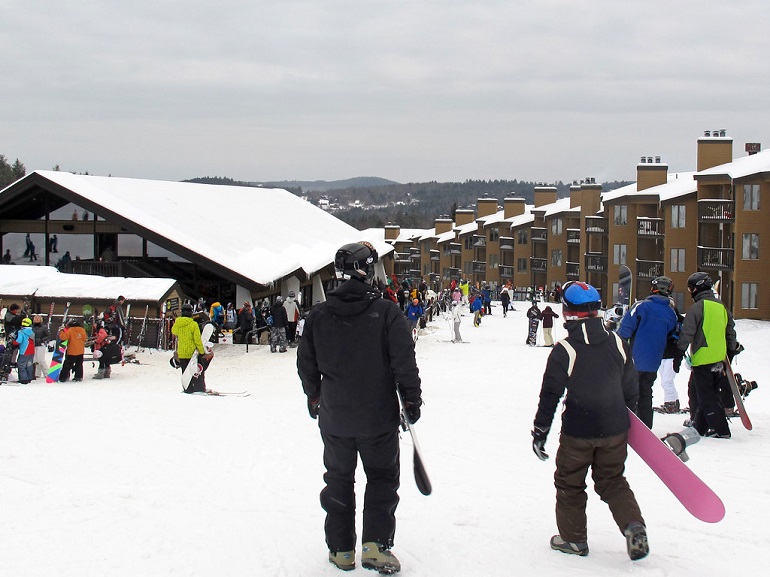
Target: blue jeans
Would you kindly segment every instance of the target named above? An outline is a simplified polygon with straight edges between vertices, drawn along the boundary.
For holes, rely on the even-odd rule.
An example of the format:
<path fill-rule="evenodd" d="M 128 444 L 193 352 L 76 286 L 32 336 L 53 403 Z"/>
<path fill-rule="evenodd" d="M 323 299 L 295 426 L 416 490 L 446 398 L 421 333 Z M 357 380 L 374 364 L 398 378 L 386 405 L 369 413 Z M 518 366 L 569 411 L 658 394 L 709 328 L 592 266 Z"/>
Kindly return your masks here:
<path fill-rule="evenodd" d="M 34 354 L 30 355 L 19 355 L 17 361 L 18 373 L 20 382 L 30 382 L 34 377 L 33 364 L 34 358 Z"/>

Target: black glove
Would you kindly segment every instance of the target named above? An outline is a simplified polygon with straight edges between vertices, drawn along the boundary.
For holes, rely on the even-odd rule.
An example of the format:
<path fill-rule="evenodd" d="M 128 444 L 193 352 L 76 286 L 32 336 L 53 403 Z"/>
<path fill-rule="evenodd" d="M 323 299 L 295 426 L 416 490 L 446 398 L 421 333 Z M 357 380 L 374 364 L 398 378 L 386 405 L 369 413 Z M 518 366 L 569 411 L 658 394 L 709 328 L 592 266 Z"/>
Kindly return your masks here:
<path fill-rule="evenodd" d="M 307 403 L 309 414 L 312 419 L 317 419 L 319 414 L 320 406 L 320 398 L 317 397 L 315 398 L 308 397 Z"/>
<path fill-rule="evenodd" d="M 533 451 L 542 462 L 549 458 L 548 454 L 544 452 L 544 447 L 549 430 L 549 428 L 543 429 L 536 426 L 532 429 L 533 444 L 532 442 Z"/>
<path fill-rule="evenodd" d="M 744 350 L 744 346 L 739 343 L 736 343 L 736 348 L 732 350 L 728 350 L 727 353 L 728 359 L 732 362 L 733 358 Z"/>
<path fill-rule="evenodd" d="M 416 423 L 419 419 L 421 415 L 421 411 L 420 406 L 422 405 L 422 401 L 423 400 L 419 399 L 415 402 L 405 402 L 405 406 L 404 409 L 408 418 L 410 423 Z"/>
<path fill-rule="evenodd" d="M 675 373 L 679 373 L 681 366 L 681 365 L 684 355 L 682 351 L 681 354 L 677 354 L 673 359 L 673 369 Z"/>

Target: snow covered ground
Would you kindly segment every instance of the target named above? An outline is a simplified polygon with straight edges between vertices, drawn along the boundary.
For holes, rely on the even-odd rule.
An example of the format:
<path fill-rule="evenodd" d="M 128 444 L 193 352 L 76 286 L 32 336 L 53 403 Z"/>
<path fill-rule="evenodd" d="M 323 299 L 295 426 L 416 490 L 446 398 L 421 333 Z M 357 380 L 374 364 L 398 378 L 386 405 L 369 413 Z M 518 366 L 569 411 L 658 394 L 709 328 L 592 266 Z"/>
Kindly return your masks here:
<path fill-rule="evenodd" d="M 219 346 L 206 378 L 211 389 L 251 392 L 248 398 L 181 395 L 179 372 L 168 366 L 169 352 L 140 352 L 141 363 L 113 368 L 113 379 L 48 385 L 38 380 L 27 386 L 0 386 L 0 574 L 11 576 L 301 576 L 342 575 L 327 562 L 318 494 L 322 486 L 321 443 L 315 422 L 309 418 L 295 367 L 295 351 L 271 355 L 266 347 Z M 547 542 L 554 531 L 553 459 L 541 463 L 531 451 L 530 435 L 544 364 L 550 349 L 525 347 L 525 304 L 503 319 L 499 304 L 477 329 L 466 314 L 461 331 L 470 344 L 451 344 L 447 321 L 437 320 L 422 331 L 416 348 L 426 404 L 417 428 L 435 493 L 427 498 L 418 493 L 411 474 L 411 447 L 403 440 L 401 499 L 395 548 L 406 576 L 533 575 L 537 577 L 615 575 L 723 577 L 737 570 L 750 575 L 762 574 L 768 543 L 770 391 L 770 363 L 765 346 L 770 338 L 770 322 L 739 321 L 737 335 L 747 350 L 737 358 L 736 370 L 760 385 L 746 401 L 755 429 L 749 432 L 733 419 L 731 440 L 704 439 L 690 449 L 690 467 L 721 496 L 727 507 L 726 519 L 711 525 L 692 518 L 635 454 L 630 454 L 626 472 L 647 521 L 651 551 L 646 559 L 632 563 L 607 508 L 589 488 L 589 557 L 579 558 L 551 551 Z M 680 430 L 684 416 L 656 415 L 654 430 L 659 436 Z M 681 397 L 686 400 L 686 369 L 677 381 Z M 554 429 L 545 448 L 554 455 L 558 436 Z M 662 390 L 656 384 L 655 404 L 662 402 Z M 566 332 L 557 324 L 556 337 Z"/>

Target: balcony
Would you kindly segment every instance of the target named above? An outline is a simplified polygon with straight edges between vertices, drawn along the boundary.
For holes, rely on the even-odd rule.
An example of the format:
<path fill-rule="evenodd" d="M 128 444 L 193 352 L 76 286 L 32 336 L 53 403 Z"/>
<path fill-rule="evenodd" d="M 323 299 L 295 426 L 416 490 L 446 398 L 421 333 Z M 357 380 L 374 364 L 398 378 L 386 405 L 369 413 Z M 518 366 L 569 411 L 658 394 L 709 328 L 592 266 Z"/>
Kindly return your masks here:
<path fill-rule="evenodd" d="M 707 270 L 734 270 L 734 249 L 728 248 L 718 248 L 704 247 L 698 246 L 697 251 L 698 267 Z"/>
<path fill-rule="evenodd" d="M 486 247 L 487 243 L 487 241 L 486 236 L 482 235 L 473 235 L 473 247 Z"/>
<path fill-rule="evenodd" d="M 608 258 L 600 254 L 585 254 L 585 266 L 586 272 L 603 273 L 607 273 L 608 263 Z"/>
<path fill-rule="evenodd" d="M 588 216 L 585 220 L 585 232 L 591 234 L 596 234 L 607 235 L 609 226 L 607 218 L 602 217 L 598 217 Z"/>
<path fill-rule="evenodd" d="M 480 261 L 473 261 L 472 264 L 472 270 L 473 274 L 486 274 L 486 262 Z"/>
<path fill-rule="evenodd" d="M 418 259 L 420 258 L 421 254 L 421 249 L 417 247 L 414 247 L 409 249 L 410 257 L 413 259 L 417 258 Z"/>
<path fill-rule="evenodd" d="M 543 258 L 530 257 L 530 270 L 533 272 L 547 272 L 548 260 Z"/>
<path fill-rule="evenodd" d="M 636 260 L 637 278 L 650 280 L 664 274 L 664 262 L 658 261 Z"/>
<path fill-rule="evenodd" d="M 394 262 L 399 263 L 410 263 L 411 261 L 410 254 L 408 253 L 394 252 Z"/>
<path fill-rule="evenodd" d="M 459 243 L 449 243 L 449 254 L 458 255 L 462 254 L 462 245 Z"/>
<path fill-rule="evenodd" d="M 514 251 L 514 238 L 510 237 L 501 236 L 499 240 L 500 244 L 500 251 Z"/>
<path fill-rule="evenodd" d="M 513 266 L 509 266 L 501 265 L 499 268 L 500 277 L 503 278 L 512 278 L 514 275 L 514 268 Z"/>
<path fill-rule="evenodd" d="M 547 233 L 547 229 L 538 227 L 531 227 L 531 242 L 547 242 L 548 237 Z"/>
<path fill-rule="evenodd" d="M 440 251 L 435 249 L 431 249 L 430 252 L 430 260 L 433 261 L 439 261 L 440 259 Z"/>
<path fill-rule="evenodd" d="M 566 277 L 569 279 L 580 279 L 580 267 L 579 263 L 566 262 Z"/>
<path fill-rule="evenodd" d="M 566 229 L 567 237 L 566 239 L 568 244 L 575 244 L 579 245 L 581 241 L 581 233 L 580 229 Z"/>
<path fill-rule="evenodd" d="M 735 221 L 735 202 L 732 200 L 698 200 L 698 218 L 699 222 L 709 222 L 722 223 Z"/>
<path fill-rule="evenodd" d="M 664 219 L 656 218 L 638 217 L 637 220 L 637 231 L 639 237 L 650 238 L 662 238 L 664 235 Z"/>

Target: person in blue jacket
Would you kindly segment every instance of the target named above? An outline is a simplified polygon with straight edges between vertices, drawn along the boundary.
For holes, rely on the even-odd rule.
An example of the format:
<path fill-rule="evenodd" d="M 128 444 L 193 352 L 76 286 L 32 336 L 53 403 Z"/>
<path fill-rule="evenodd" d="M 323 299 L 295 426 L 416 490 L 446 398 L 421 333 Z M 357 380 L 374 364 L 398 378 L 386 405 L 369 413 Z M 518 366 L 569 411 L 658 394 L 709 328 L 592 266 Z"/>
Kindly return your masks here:
<path fill-rule="evenodd" d="M 423 316 L 425 311 L 418 298 L 414 298 L 411 303 L 407 308 L 405 312 L 405 315 L 408 321 L 410 331 L 413 331 L 417 329 L 420 318 Z"/>
<path fill-rule="evenodd" d="M 474 326 L 476 327 L 480 326 L 481 318 L 483 314 L 483 299 L 481 295 L 477 293 L 472 300 L 470 306 L 470 310 L 473 314 L 474 318 Z"/>
<path fill-rule="evenodd" d="M 638 416 L 648 427 L 652 429 L 653 417 L 652 389 L 669 339 L 676 332 L 678 320 L 676 313 L 670 305 L 669 298 L 675 285 L 669 277 L 658 276 L 651 281 L 650 295 L 645 299 L 634 304 L 623 318 L 617 332 L 618 336 L 631 342 L 633 359 L 638 373 L 639 389 Z"/>

